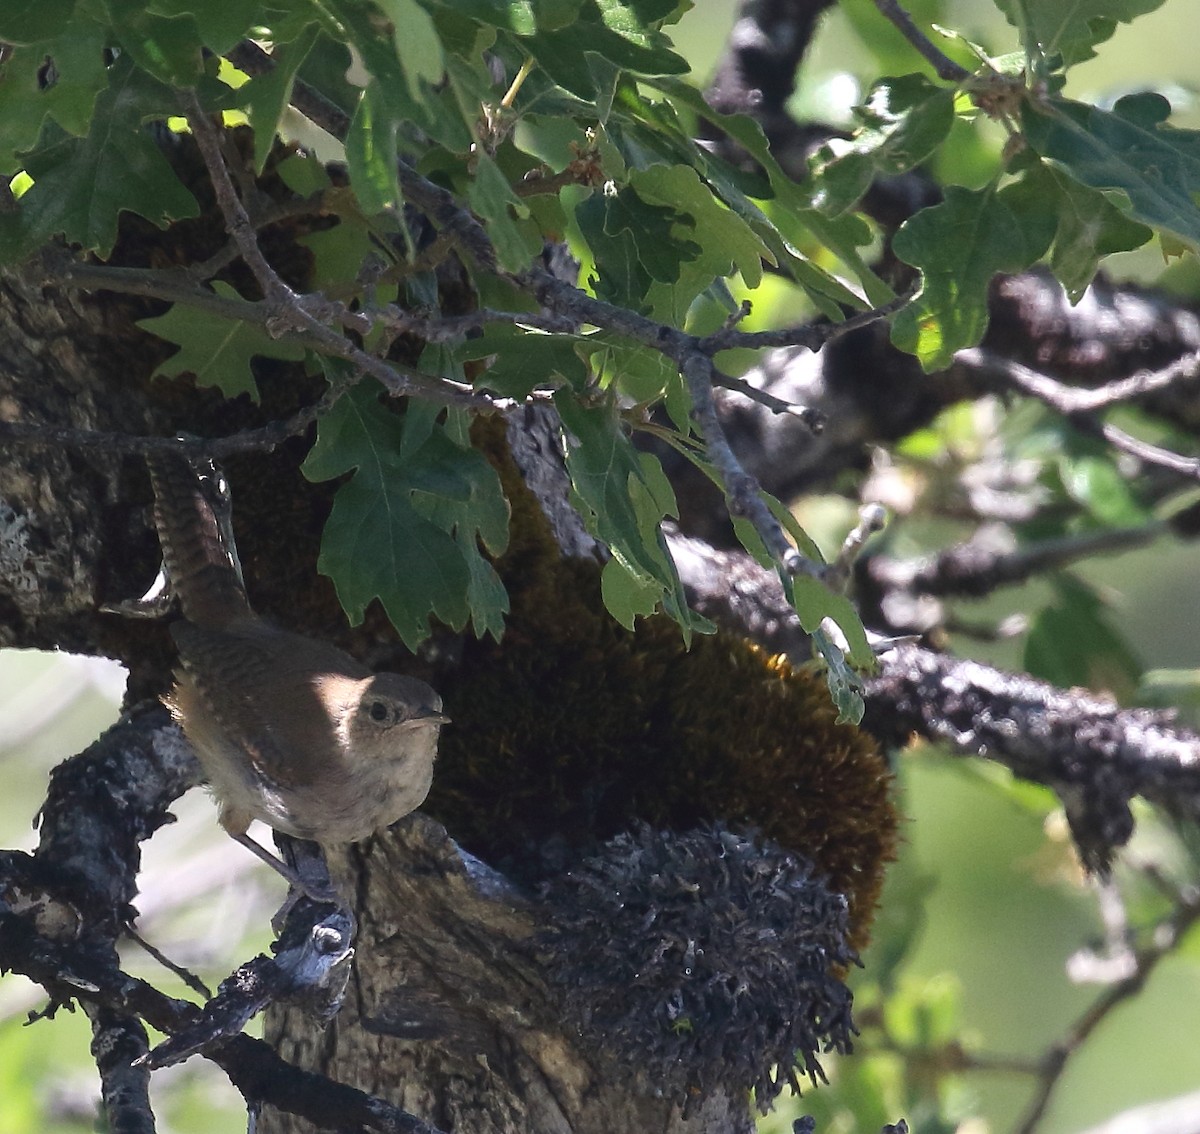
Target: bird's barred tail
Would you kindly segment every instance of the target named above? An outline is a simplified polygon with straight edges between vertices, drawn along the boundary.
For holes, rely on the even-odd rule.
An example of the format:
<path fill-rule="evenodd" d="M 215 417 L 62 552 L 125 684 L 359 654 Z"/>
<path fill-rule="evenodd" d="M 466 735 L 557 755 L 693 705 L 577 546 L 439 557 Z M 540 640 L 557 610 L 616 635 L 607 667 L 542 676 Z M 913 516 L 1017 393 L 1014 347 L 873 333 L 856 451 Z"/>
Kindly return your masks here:
<path fill-rule="evenodd" d="M 159 534 L 167 575 L 188 621 L 200 627 L 219 628 L 251 616 L 230 522 L 230 499 L 224 476 L 211 460 L 175 452 L 149 454 L 147 461 L 155 494 L 154 519 Z"/>

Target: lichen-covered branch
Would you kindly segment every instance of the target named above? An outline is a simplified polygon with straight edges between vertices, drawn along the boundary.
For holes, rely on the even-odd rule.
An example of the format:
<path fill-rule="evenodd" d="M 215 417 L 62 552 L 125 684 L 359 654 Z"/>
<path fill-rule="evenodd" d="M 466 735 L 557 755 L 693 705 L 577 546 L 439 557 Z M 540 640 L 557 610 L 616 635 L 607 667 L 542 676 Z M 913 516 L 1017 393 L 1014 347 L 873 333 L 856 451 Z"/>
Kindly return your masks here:
<path fill-rule="evenodd" d="M 146 1091 L 150 1063 L 142 1020 L 168 1035 L 192 1037 L 205 1032 L 204 1018 L 193 1004 L 173 999 L 122 972 L 114 945 L 132 911 L 142 841 L 167 820 L 167 806 L 198 780 L 198 764 L 164 709 L 155 707 L 114 726 L 85 752 L 56 768 L 42 812 L 40 846 L 32 856 L 10 852 L 0 853 L 0 968 L 21 973 L 46 988 L 54 1006 L 79 1001 L 93 1021 L 95 1047 L 110 1128 L 124 1131 L 149 1130 L 153 1124 Z M 394 1107 L 316 1075 L 288 1067 L 265 1043 L 226 1031 L 204 1035 L 209 1057 L 219 1064 L 247 1099 L 293 1110 L 320 1126 L 336 1114 L 338 1126 L 398 1134 L 436 1134 L 432 1127 Z M 294 966 L 267 992 L 275 997 L 320 995 L 321 966 L 307 970 Z M 240 988 L 230 998 L 247 1003 L 264 998 L 255 989 Z"/>
<path fill-rule="evenodd" d="M 1063 690 L 1033 678 L 912 646 L 900 646 L 879 658 L 879 672 L 864 682 L 865 726 L 890 743 L 901 746 L 915 734 L 943 744 L 958 753 L 1000 762 L 1021 777 L 1049 786 L 1058 794 L 1085 862 L 1093 869 L 1106 870 L 1115 850 L 1126 843 L 1134 828 L 1130 800 L 1139 795 L 1171 815 L 1200 820 L 1200 736 L 1174 725 L 1169 712 L 1122 708 L 1113 701 L 1082 690 Z M 804 649 L 797 619 L 784 607 L 778 581 L 741 552 L 705 552 L 699 541 L 674 538 L 671 542 L 691 597 L 708 616 L 738 627 L 770 649 Z"/>

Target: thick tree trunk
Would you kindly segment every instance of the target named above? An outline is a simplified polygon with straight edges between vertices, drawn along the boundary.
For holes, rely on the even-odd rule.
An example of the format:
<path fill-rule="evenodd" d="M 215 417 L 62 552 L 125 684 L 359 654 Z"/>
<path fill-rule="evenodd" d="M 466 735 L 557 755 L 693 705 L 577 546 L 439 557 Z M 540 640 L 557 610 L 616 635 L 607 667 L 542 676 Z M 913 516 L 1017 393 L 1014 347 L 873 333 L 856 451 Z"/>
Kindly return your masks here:
<path fill-rule="evenodd" d="M 536 1131 L 582 1134 L 690 1134 L 747 1131 L 751 1124 L 745 1098 L 712 1093 L 685 1119 L 675 1102 L 648 1096 L 628 1072 L 598 1062 L 564 1024 L 558 991 L 549 987 L 533 941 L 545 909 L 484 864 L 461 851 L 435 821 L 417 815 L 335 863 L 335 876 L 356 888 L 358 926 L 353 973 L 343 1009 L 326 1028 L 298 1007 L 277 1005 L 268 1012 L 265 1037 L 287 1060 L 387 1099 L 442 1128 L 484 1134 L 515 1134 Z M 267 1108 L 260 1127 L 266 1133 L 312 1131 L 305 1120 Z"/>
<path fill-rule="evenodd" d="M 650 653 L 612 623 L 599 604 L 596 545 L 570 505 L 556 418 L 529 408 L 480 438 L 502 467 L 514 511 L 510 576 L 515 628 L 501 647 L 439 637 L 419 669 L 435 679 L 460 727 L 443 758 L 441 815 L 458 816 L 470 847 L 493 846 L 522 888 L 459 848 L 438 822 L 420 816 L 346 855 L 333 867 L 359 918 L 352 975 L 342 1010 L 328 1027 L 304 1005 L 280 1002 L 268 1016 L 268 1038 L 293 1063 L 365 1089 L 439 1127 L 485 1131 L 738 1131 L 749 1129 L 748 1087 L 772 1094 L 771 1069 L 804 1044 L 809 1058 L 820 1044 L 783 1012 L 775 1019 L 776 977 L 758 980 L 763 995 L 749 1024 L 761 1032 L 733 1086 L 723 1081 L 720 1049 L 692 1074 L 684 1057 L 638 1058 L 636 1045 L 615 1055 L 605 1045 L 632 1025 L 603 1004 L 615 1032 L 588 1028 L 589 1007 L 568 1009 L 563 956 L 548 959 L 544 940 L 562 909 L 537 889 L 639 819 L 682 830 L 723 818 L 760 824 L 745 807 L 692 802 L 692 783 L 668 761 L 691 761 L 687 703 L 678 680 L 700 657 L 720 687 L 731 659 L 753 688 L 783 680 L 742 646 L 711 644 L 691 658 L 672 627 L 652 631 Z M 131 669 L 130 702 L 164 692 L 174 658 L 163 624 L 104 613 L 101 604 L 135 597 L 152 579 L 159 553 L 150 523 L 148 483 L 132 437 L 168 437 L 183 424 L 212 435 L 252 427 L 291 410 L 302 375 L 263 376 L 264 407 L 221 403 L 207 392 L 151 378 L 162 349 L 132 325 L 153 307 L 43 287 L 10 273 L 0 294 L 0 408 L 6 421 L 72 432 L 8 444 L 0 470 L 3 643 L 116 656 Z M 314 564 L 329 490 L 305 483 L 296 472 L 303 444 L 229 460 L 235 526 L 252 601 L 258 610 L 296 629 L 331 637 L 340 619 Z M 52 824 L 36 857 L 6 866 L 7 877 L 53 878 L 42 867 L 81 871 L 95 891 L 73 901 L 113 939 L 112 913 L 133 894 L 139 839 L 161 822 L 174 795 L 188 782 L 173 773 L 141 803 L 134 836 L 109 878 L 86 865 L 106 839 L 100 834 L 83 847 L 59 838 L 73 809 L 103 806 L 104 822 L 126 823 L 102 801 L 128 793 L 126 759 L 179 749 L 179 735 L 156 713 L 118 726 L 98 749 L 55 780 Z M 866 889 L 849 903 L 782 850 L 748 878 L 783 879 L 774 889 L 830 911 L 831 938 L 816 937 L 823 955 L 844 968 L 851 958 L 846 936 L 863 940 L 890 843 L 886 772 L 869 741 L 853 757 L 873 784 L 866 794 L 884 819 L 866 822 L 873 848 Z M 526 742 L 488 728 L 527 718 L 537 727 L 561 711 L 575 731 L 534 734 L 551 770 L 532 773 L 533 817 L 510 814 L 504 777 L 475 784 L 464 811 L 463 768 L 504 746 L 520 772 Z M 211 1052 L 243 1089 L 283 1103 L 263 1117 L 267 1130 L 300 1128 L 286 1091 L 266 1089 L 274 1072 L 231 1040 L 217 1040 Z M 169 1031 L 187 1024 L 189 1012 L 156 999 L 133 1009 L 115 972 L 91 973 L 105 1012 L 129 1023 L 137 1012 Z M 403 654 L 382 619 L 370 616 L 365 627 L 336 635 L 340 643 L 379 665 Z M 710 1035 L 693 1007 L 674 1030 L 660 1018 L 673 993 L 652 988 L 644 1012 L 652 1041 Z M 815 991 L 842 1042 L 848 1042 L 848 1006 L 833 975 Z M 718 801 L 742 775 L 705 736 Z M 516 688 L 489 684 L 492 674 L 545 663 L 553 675 Z M 820 803 L 799 828 L 841 846 Z M 651 951 L 684 957 L 667 914 Z M 26 956 L 28 971 L 42 974 L 49 938 Z M 552 770 L 557 745 L 578 763 L 560 774 Z M 731 994 L 743 977 L 721 973 L 710 979 Z M 622 1011 L 631 986 L 604 993 Z M 707 832 L 719 862 L 727 834 Z M 835 856 L 829 870 L 864 873 Z M 694 905 L 695 884 L 681 882 L 677 890 Z M 681 851 L 681 871 L 696 860 L 690 844 Z M 550 797 L 544 810 L 535 797 L 544 780 Z M 625 762 L 606 773 L 602 760 L 615 755 Z M 826 696 L 818 684 L 817 701 L 831 720 Z M 63 899 L 45 882 L 45 901 Z"/>

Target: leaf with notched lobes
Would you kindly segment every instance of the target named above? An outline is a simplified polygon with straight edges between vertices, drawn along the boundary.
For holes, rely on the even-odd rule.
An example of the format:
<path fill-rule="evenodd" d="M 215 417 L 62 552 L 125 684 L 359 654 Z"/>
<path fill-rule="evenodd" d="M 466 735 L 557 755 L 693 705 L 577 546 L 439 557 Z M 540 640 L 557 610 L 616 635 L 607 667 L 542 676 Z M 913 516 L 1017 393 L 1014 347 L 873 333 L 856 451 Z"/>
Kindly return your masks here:
<path fill-rule="evenodd" d="M 1004 196 L 991 186 L 979 191 L 950 186 L 942 203 L 921 211 L 904 223 L 894 236 L 893 249 L 902 260 L 923 270 L 923 292 L 895 317 L 891 339 L 901 349 L 915 354 L 927 372 L 948 366 L 957 350 L 979 344 L 988 323 L 987 288 L 995 273 L 1023 271 L 1043 254 L 1051 236 L 1043 225 L 1028 227 L 1010 208 Z"/>
<path fill-rule="evenodd" d="M 945 139 L 954 121 L 954 91 L 933 85 L 926 77 L 915 74 L 881 81 L 872 88 L 865 101 L 855 112 L 862 124 L 851 139 L 827 142 L 818 155 L 811 181 L 812 205 L 831 216 L 837 216 L 856 205 L 878 176 L 902 174 L 927 158 Z"/>
<path fill-rule="evenodd" d="M 1111 111 L 1056 97 L 1028 103 L 1023 106 L 1022 127 L 1029 146 L 1044 158 L 1057 162 L 1078 181 L 1100 191 L 1119 190 L 1128 196 L 1133 219 L 1164 229 L 1200 248 L 1200 208 L 1195 201 L 1200 189 L 1200 131 L 1174 128 L 1164 124 L 1172 109 L 1163 96 L 1147 92 L 1119 99 Z"/>
<path fill-rule="evenodd" d="M 74 11 L 76 0 L 7 0 L 0 8 L 0 40 L 8 44 L 20 46 L 48 39 L 58 35 L 66 29 Z"/>
<path fill-rule="evenodd" d="M 131 210 L 161 227 L 174 220 L 198 216 L 196 199 L 181 183 L 157 145 L 143 127 L 143 121 L 161 115 L 162 108 L 174 101 L 174 95 L 126 58 L 119 58 L 108 70 L 108 87 L 98 95 L 88 134 L 82 138 L 70 136 L 48 119 L 34 150 L 27 155 L 25 165 L 35 183 L 20 199 L 18 212 L 3 214 L 4 225 L 19 234 L 8 245 L 24 255 L 57 234 L 104 259 L 115 245 L 119 212 Z"/>
<path fill-rule="evenodd" d="M 1127 22 L 1162 5 L 1163 0 L 1089 0 L 1085 3 L 1073 0 L 993 0 L 1010 22 L 1021 30 L 1023 43 L 1030 48 L 1036 48 L 1048 55 L 1060 54 L 1067 66 L 1094 57 L 1093 47 L 1111 37 L 1119 22 Z"/>
<path fill-rule="evenodd" d="M 560 390 L 554 401 L 569 435 L 565 458 L 574 489 L 574 501 L 590 531 L 609 547 L 629 579 L 609 572 L 601 592 L 610 611 L 626 624 L 659 604 L 681 626 L 686 641 L 692 632 L 711 633 L 711 624 L 688 608 L 681 580 L 659 527 L 664 516 L 677 516 L 674 493 L 656 457 L 635 451 L 611 404 L 592 407 L 581 406 L 570 391 Z"/>
<path fill-rule="evenodd" d="M 508 536 L 508 507 L 495 472 L 480 452 L 459 444 L 453 420 L 442 424 L 418 410 L 400 418 L 379 402 L 379 384 L 364 379 L 319 420 L 317 440 L 302 469 L 310 480 L 321 481 L 353 473 L 338 490 L 323 536 L 318 569 L 332 579 L 351 624 L 361 623 L 368 605 L 377 598 L 406 645 L 413 650 L 429 635 L 431 614 L 456 631 L 472 622 L 475 632 L 499 637 L 508 602 L 503 586 L 478 546 L 480 541 L 495 555 L 504 551 Z"/>
<path fill-rule="evenodd" d="M 98 23 L 76 19 L 61 35 L 29 45 L 13 47 L 0 67 L 0 172 L 11 174 L 25 166 L 25 154 L 35 147 L 44 120 L 48 118 L 68 133 L 79 136 L 88 132 L 96 97 L 107 87 L 108 77 L 104 62 L 105 31 Z M 4 21 L 0 16 L 0 41 L 8 41 Z M 52 72 L 55 81 L 47 86 L 45 79 Z"/>
<path fill-rule="evenodd" d="M 261 357 L 297 361 L 304 359 L 305 347 L 286 339 L 274 339 L 259 325 L 176 304 L 165 315 L 139 321 L 138 326 L 162 339 L 176 344 L 182 349 L 159 365 L 154 375 L 175 376 L 186 373 L 194 374 L 198 385 L 218 387 L 227 399 L 246 393 L 257 403 L 258 391 L 251 365 L 252 358 Z M 213 284 L 214 290 L 225 299 L 240 300 L 238 293 L 229 285 L 218 281 Z"/>
<path fill-rule="evenodd" d="M 1072 303 L 1077 302 L 1094 278 L 1102 258 L 1110 253 L 1131 250 L 1144 244 L 1153 236 L 1152 229 L 1129 218 L 1104 194 L 1077 181 L 1058 165 L 1039 161 L 1025 170 L 1020 180 L 1005 188 L 1006 201 L 1019 218 L 1036 210 L 1047 212 L 1055 229 L 1049 263 L 1054 274 L 1062 284 Z"/>

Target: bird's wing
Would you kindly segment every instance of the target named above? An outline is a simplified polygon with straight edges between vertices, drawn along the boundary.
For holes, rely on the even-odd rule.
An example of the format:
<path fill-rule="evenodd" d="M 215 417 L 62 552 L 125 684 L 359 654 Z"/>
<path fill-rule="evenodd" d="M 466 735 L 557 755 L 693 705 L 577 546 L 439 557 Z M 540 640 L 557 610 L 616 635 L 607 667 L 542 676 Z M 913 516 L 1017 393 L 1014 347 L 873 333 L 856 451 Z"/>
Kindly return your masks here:
<path fill-rule="evenodd" d="M 171 627 L 183 667 L 229 742 L 246 752 L 257 772 L 282 787 L 312 785 L 337 765 L 342 745 L 330 704 L 320 694 L 328 696 L 329 676 L 345 679 L 346 685 L 369 674 L 369 670 L 329 644 L 293 635 L 258 622 L 233 628 L 207 629 L 182 620 Z"/>

